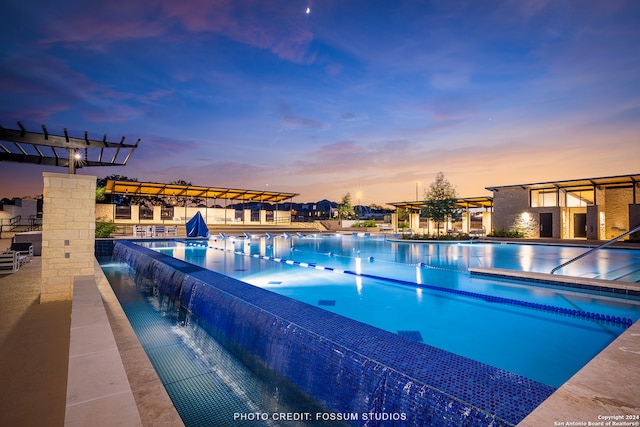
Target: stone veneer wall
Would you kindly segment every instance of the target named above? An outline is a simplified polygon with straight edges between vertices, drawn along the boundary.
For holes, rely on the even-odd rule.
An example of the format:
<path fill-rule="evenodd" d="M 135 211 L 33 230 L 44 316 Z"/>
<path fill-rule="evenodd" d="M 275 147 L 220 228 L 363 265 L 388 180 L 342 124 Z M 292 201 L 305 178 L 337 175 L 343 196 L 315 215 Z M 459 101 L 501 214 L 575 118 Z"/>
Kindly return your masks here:
<path fill-rule="evenodd" d="M 94 275 L 95 219 L 95 199 L 96 177 L 79 175 L 51 173 L 43 172 L 44 184 L 42 239 L 42 280 L 40 302 L 71 300 L 73 293 L 73 278 L 78 275 Z"/>
<path fill-rule="evenodd" d="M 629 230 L 629 207 L 632 203 L 633 199 L 633 193 L 627 188 L 606 188 L 606 205 L 604 209 L 606 226 L 606 235 L 601 237 L 608 240 L 616 237 Z"/>

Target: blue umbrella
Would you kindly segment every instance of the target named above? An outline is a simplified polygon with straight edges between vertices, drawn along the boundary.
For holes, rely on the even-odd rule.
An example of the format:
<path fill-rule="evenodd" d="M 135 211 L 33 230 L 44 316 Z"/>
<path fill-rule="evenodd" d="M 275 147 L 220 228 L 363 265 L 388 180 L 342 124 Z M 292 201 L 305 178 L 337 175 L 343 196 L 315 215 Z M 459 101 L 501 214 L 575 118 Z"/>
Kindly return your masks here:
<path fill-rule="evenodd" d="M 209 231 L 207 226 L 199 210 L 186 224 L 187 237 L 209 237 Z"/>

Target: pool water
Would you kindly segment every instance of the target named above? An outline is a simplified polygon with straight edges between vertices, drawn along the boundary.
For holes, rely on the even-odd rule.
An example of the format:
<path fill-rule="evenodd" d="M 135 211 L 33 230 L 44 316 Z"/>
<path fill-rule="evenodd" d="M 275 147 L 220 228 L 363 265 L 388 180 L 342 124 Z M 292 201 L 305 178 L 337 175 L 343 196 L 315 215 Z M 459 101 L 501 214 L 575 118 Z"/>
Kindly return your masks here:
<path fill-rule="evenodd" d="M 168 307 L 162 296 L 137 286 L 129 266 L 125 263 L 116 263 L 104 260 L 101 267 L 161 381 L 186 426 L 243 427 L 249 425 L 264 425 L 268 427 L 294 427 L 327 425 L 320 420 L 311 419 L 304 422 L 293 420 L 268 418 L 257 421 L 250 417 L 256 414 L 317 413 L 328 410 L 286 381 L 260 366 L 254 364 L 248 365 L 211 337 L 195 322 L 188 321 L 182 313 Z M 336 426 L 347 426 L 347 423 L 335 423 Z"/>
<path fill-rule="evenodd" d="M 160 241 L 140 243 L 152 249 L 324 309 L 529 378 L 555 387 L 559 386 L 623 332 L 626 325 L 603 322 L 540 308 L 555 307 L 612 316 L 635 321 L 640 317 L 640 301 L 636 298 L 616 298 L 608 295 L 532 285 L 510 280 L 491 279 L 472 276 L 466 271 L 470 267 L 494 267 L 545 272 L 587 250 L 586 248 L 485 244 L 428 244 L 392 242 L 377 238 L 323 236 L 299 238 L 220 239 L 197 242 Z M 560 273 L 602 278 L 614 273 L 619 280 L 630 281 L 640 267 L 640 251 L 601 250 L 597 258 L 581 262 Z M 536 304 L 532 306 L 504 303 L 511 300 Z"/>

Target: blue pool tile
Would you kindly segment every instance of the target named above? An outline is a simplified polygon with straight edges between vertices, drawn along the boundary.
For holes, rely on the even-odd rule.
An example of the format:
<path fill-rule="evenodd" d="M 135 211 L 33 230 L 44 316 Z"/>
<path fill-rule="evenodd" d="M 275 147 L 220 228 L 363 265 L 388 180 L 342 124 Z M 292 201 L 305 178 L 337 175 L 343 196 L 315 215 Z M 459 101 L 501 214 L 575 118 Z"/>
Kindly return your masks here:
<path fill-rule="evenodd" d="M 401 330 L 397 331 L 398 335 L 406 337 L 412 339 L 416 341 L 423 342 L 423 340 L 420 331 L 410 330 Z"/>
<path fill-rule="evenodd" d="M 322 306 L 335 306 L 336 302 L 335 300 L 319 300 L 317 304 L 317 305 Z"/>

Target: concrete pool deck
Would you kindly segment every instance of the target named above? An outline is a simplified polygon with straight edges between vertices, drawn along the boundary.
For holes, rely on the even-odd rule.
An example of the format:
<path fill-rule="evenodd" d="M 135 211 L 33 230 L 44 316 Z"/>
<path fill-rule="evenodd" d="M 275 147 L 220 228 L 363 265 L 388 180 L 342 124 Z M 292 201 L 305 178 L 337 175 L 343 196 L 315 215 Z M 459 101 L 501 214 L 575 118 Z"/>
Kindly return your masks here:
<path fill-rule="evenodd" d="M 72 305 L 70 301 L 39 304 L 41 263 L 38 256 L 32 262 L 24 266 L 16 273 L 0 276 L 0 376 L 3 380 L 0 396 L 0 425 L 61 426 L 65 424 L 65 414 L 70 353 Z M 553 426 L 569 422 L 597 422 L 604 420 L 598 417 L 612 416 L 640 415 L 640 323 L 636 322 L 518 425 L 523 426 Z M 118 303 L 105 287 L 101 277 L 101 271 L 97 271 L 95 285 L 99 290 L 130 386 L 136 401 L 142 425 L 180 425 L 181 421 L 175 412 L 154 406 L 165 390 L 162 385 L 154 381 L 155 374 L 139 352 L 143 352 Z M 0 247 L 8 247 L 10 242 L 2 239 Z"/>
<path fill-rule="evenodd" d="M 0 389 L 0 426 L 111 426 L 115 425 L 180 426 L 182 422 L 139 342 L 102 272 L 97 263 L 95 276 L 78 276 L 74 282 L 74 301 L 39 303 L 41 280 L 41 258 L 36 256 L 16 273 L 0 275 L 0 376 L 3 385 Z M 0 247 L 9 246 L 9 241 L 1 240 Z"/>

